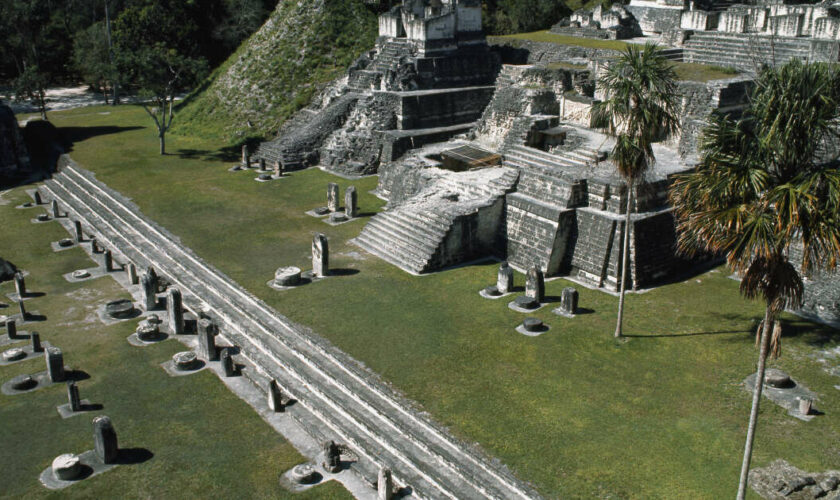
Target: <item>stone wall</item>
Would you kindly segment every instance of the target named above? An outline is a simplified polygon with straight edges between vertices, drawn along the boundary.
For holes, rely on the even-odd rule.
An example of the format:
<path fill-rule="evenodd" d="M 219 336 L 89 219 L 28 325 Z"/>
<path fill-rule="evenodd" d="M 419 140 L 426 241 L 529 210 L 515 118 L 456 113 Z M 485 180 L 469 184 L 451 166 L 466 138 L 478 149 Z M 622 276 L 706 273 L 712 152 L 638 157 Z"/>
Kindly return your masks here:
<path fill-rule="evenodd" d="M 806 317 L 814 318 L 840 328 L 840 270 L 835 270 L 816 272 L 809 276 L 803 276 L 805 290 L 802 308 L 798 312 Z M 801 272 L 802 248 L 801 244 L 791 246 L 789 259 Z"/>
<path fill-rule="evenodd" d="M 503 219 L 504 199 L 502 196 L 489 206 L 479 208 L 473 213 L 456 217 L 441 246 L 439 246 L 433 258 L 435 268 L 442 268 L 482 257 L 498 254 L 501 244 L 501 232 L 500 227 Z"/>
<path fill-rule="evenodd" d="M 17 120 L 11 108 L 0 102 L 0 185 L 31 173 L 31 163 Z"/>
<path fill-rule="evenodd" d="M 526 64 L 545 64 L 562 62 L 587 64 L 593 59 L 608 57 L 617 55 L 619 51 L 611 49 L 600 49 L 568 45 L 560 45 L 554 43 L 496 37 L 488 37 L 488 44 L 500 54 L 503 64 L 521 65 Z"/>
<path fill-rule="evenodd" d="M 637 20 L 642 30 L 645 34 L 662 33 L 671 30 L 680 26 L 681 16 L 683 11 L 681 7 L 676 8 L 672 7 L 663 8 L 655 2 L 638 2 L 634 0 L 626 8 Z"/>
<path fill-rule="evenodd" d="M 397 112 L 397 128 L 402 130 L 441 127 L 474 121 L 479 118 L 492 97 L 494 91 L 494 87 L 474 87 L 476 88 L 453 89 L 437 91 L 423 91 L 399 93 L 393 96 L 399 101 Z"/>

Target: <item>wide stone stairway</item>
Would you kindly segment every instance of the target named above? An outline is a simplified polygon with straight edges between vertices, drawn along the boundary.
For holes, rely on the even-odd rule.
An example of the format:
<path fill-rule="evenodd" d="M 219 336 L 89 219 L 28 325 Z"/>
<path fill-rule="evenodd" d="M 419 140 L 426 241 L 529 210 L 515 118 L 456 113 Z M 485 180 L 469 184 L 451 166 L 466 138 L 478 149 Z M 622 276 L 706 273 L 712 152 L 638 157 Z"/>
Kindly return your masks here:
<path fill-rule="evenodd" d="M 401 204 L 374 216 L 352 242 L 370 253 L 408 272 L 418 274 L 441 268 L 454 263 L 451 255 L 446 255 L 447 239 L 452 236 L 453 226 L 458 218 L 471 215 L 481 209 L 492 205 L 511 189 L 519 176 L 517 170 L 502 168 L 485 169 L 487 178 L 477 179 L 471 172 L 461 173 L 449 173 L 437 179 L 417 195 Z"/>
<path fill-rule="evenodd" d="M 333 439 L 348 446 L 359 458 L 351 467 L 373 482 L 379 467 L 390 467 L 399 486 L 409 486 L 417 498 L 536 498 L 539 494 L 516 478 L 504 467 L 471 446 L 464 445 L 401 397 L 373 373 L 323 339 L 295 324 L 250 293 L 180 243 L 179 239 L 140 214 L 136 206 L 63 156 L 60 170 L 43 188 L 49 197 L 57 200 L 71 220 L 81 220 L 86 234 L 95 237 L 100 244 L 112 250 L 119 263 L 133 262 L 139 268 L 152 266 L 183 294 L 185 307 L 194 314 L 209 314 L 221 324 L 220 340 L 239 347 L 241 358 L 250 368 L 244 373 L 263 389 L 271 379 L 277 380 L 283 392 L 298 402 L 288 411 L 317 439 Z M 430 216 L 427 221 L 430 228 L 435 226 Z"/>
<path fill-rule="evenodd" d="M 761 36 L 759 35 L 696 31 L 684 44 L 683 57 L 685 62 L 707 64 L 746 70 L 757 70 L 759 63 L 774 61 L 778 64 L 793 58 L 808 59 L 810 52 L 810 42 L 806 39 Z"/>
<path fill-rule="evenodd" d="M 274 140 L 261 143 L 254 154 L 254 158 L 264 158 L 270 167 L 279 161 L 285 170 L 296 170 L 304 167 L 305 159 L 302 155 L 303 151 L 315 149 L 314 145 L 320 142 L 341 125 L 360 99 L 361 95 L 356 93 L 348 93 L 337 98 L 326 108 L 318 112 L 309 111 L 309 120 L 304 120 L 302 116 L 296 118 L 304 124 L 299 128 L 295 129 L 291 134 L 281 136 Z M 302 143 L 306 144 L 301 148 Z"/>

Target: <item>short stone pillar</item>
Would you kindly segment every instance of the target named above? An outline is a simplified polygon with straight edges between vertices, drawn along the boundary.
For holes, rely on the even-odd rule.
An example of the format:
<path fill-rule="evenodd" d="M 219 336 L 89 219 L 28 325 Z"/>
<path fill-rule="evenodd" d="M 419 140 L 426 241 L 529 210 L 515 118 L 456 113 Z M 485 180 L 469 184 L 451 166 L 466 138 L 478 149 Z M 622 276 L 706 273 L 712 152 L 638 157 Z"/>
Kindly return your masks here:
<path fill-rule="evenodd" d="M 179 289 L 173 287 L 168 290 L 168 296 L 166 301 L 167 311 L 167 322 L 170 333 L 178 335 L 184 333 L 184 315 L 182 299 L 182 295 Z"/>
<path fill-rule="evenodd" d="M 226 347 L 221 350 L 220 357 L 221 366 L 225 377 L 231 377 L 235 375 L 235 365 L 229 348 Z"/>
<path fill-rule="evenodd" d="M 141 291 L 142 293 L 144 306 L 147 311 L 153 310 L 156 306 L 157 302 L 156 294 L 157 288 L 157 277 L 153 270 L 150 268 L 140 277 Z"/>
<path fill-rule="evenodd" d="M 97 239 L 93 236 L 90 240 L 91 248 L 92 253 L 96 254 L 100 252 L 99 247 Z"/>
<path fill-rule="evenodd" d="M 264 158 L 260 158 L 258 162 L 259 164 L 259 170 L 263 172 L 267 170 L 266 167 L 266 161 Z"/>
<path fill-rule="evenodd" d="M 509 265 L 507 261 L 501 263 L 498 271 L 496 288 L 499 294 L 504 294 L 512 292 L 514 287 L 514 274 L 512 269 Z"/>
<path fill-rule="evenodd" d="M 284 169 L 282 164 L 279 160 L 274 162 L 274 175 L 278 177 L 282 177 L 284 173 Z"/>
<path fill-rule="evenodd" d="M 62 350 L 55 346 L 51 346 L 46 349 L 46 364 L 49 377 L 52 382 L 61 382 L 65 380 L 65 374 L 63 356 Z"/>
<path fill-rule="evenodd" d="M 578 307 L 579 295 L 577 290 L 572 287 L 567 287 L 562 290 L 561 297 L 560 314 L 571 317 L 575 315 Z"/>
<path fill-rule="evenodd" d="M 74 226 L 74 230 L 76 242 L 82 242 L 83 240 L 83 235 L 81 222 L 77 220 L 73 221 Z"/>
<path fill-rule="evenodd" d="M 798 397 L 798 410 L 801 415 L 810 415 L 812 408 L 812 400 L 808 398 Z"/>
<path fill-rule="evenodd" d="M 329 273 L 329 250 L 328 239 L 323 233 L 316 233 L 312 242 L 312 255 L 313 275 L 319 277 L 326 277 Z"/>
<path fill-rule="evenodd" d="M 67 390 L 69 406 L 71 411 L 76 412 L 81 411 L 81 401 L 78 388 L 74 381 L 68 381 L 67 384 Z"/>
<path fill-rule="evenodd" d="M 242 167 L 247 169 L 250 168 L 250 156 L 248 150 L 247 145 L 243 145 L 242 148 Z"/>
<path fill-rule="evenodd" d="M 135 285 L 139 283 L 139 279 L 136 266 L 134 263 L 128 263 L 126 267 L 129 282 L 131 285 Z"/>
<path fill-rule="evenodd" d="M 57 480 L 64 481 L 70 481 L 78 478 L 82 472 L 82 464 L 79 457 L 70 453 L 60 455 L 53 460 L 51 466 L 53 475 Z"/>
<path fill-rule="evenodd" d="M 355 186 L 349 186 L 345 192 L 345 214 L 347 218 L 355 218 L 358 214 L 358 199 L 357 192 Z"/>
<path fill-rule="evenodd" d="M 22 273 L 18 271 L 14 276 L 14 280 L 16 292 L 19 298 L 23 298 L 26 294 L 26 290 L 25 279 Z"/>
<path fill-rule="evenodd" d="M 38 353 L 43 352 L 43 347 L 40 341 L 40 334 L 37 332 L 30 332 L 30 341 L 32 350 L 34 353 Z"/>
<path fill-rule="evenodd" d="M 43 204 L 42 197 L 39 191 L 36 189 L 34 193 L 34 197 L 35 203 L 36 205 L 40 205 Z"/>
<path fill-rule="evenodd" d="M 99 416 L 93 419 L 94 431 L 94 446 L 96 455 L 99 460 L 106 464 L 116 463 L 118 453 L 118 442 L 116 433 L 109 417 L 105 416 Z"/>
<path fill-rule="evenodd" d="M 111 250 L 106 250 L 104 253 L 104 267 L 106 272 L 109 272 L 113 270 L 113 255 Z"/>
<path fill-rule="evenodd" d="M 535 265 L 528 270 L 526 281 L 526 288 L 525 295 L 530 298 L 531 298 L 540 303 L 544 302 L 545 289 L 544 280 L 544 275 L 537 265 Z"/>
<path fill-rule="evenodd" d="M 323 447 L 324 449 L 324 460 L 322 463 L 322 467 L 327 471 L 331 473 L 339 472 L 341 468 L 340 459 L 340 449 L 333 440 L 324 443 Z"/>
<path fill-rule="evenodd" d="M 60 216 L 59 208 L 58 204 L 56 200 L 52 200 L 51 204 L 51 208 L 52 212 L 54 218 L 59 218 Z"/>
<path fill-rule="evenodd" d="M 11 319 L 7 319 L 5 325 L 6 325 L 7 335 L 9 339 L 18 339 L 17 332 L 17 326 L 16 321 Z"/>
<path fill-rule="evenodd" d="M 334 183 L 329 183 L 327 189 L 327 206 L 330 212 L 335 212 L 339 210 L 339 188 L 338 184 Z"/>
<path fill-rule="evenodd" d="M 393 496 L 393 482 L 391 470 L 385 467 L 383 467 L 379 470 L 377 482 L 377 500 L 392 500 Z"/>
<path fill-rule="evenodd" d="M 212 320 L 205 318 L 198 319 L 198 339 L 200 356 L 209 361 L 213 361 L 218 360 L 218 355 L 215 342 L 215 336 L 218 332 L 218 327 Z"/>
<path fill-rule="evenodd" d="M 267 397 L 269 409 L 274 412 L 283 412 L 284 408 L 282 400 L 282 392 L 277 383 L 275 379 L 271 379 L 268 385 Z"/>

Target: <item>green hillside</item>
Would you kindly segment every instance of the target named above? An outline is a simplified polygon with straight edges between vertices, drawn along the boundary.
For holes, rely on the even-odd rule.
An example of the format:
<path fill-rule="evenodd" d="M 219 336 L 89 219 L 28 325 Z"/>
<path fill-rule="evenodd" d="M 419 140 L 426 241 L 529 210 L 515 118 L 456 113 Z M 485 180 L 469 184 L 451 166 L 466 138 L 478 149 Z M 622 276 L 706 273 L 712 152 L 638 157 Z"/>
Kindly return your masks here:
<path fill-rule="evenodd" d="M 297 1 L 281 1 L 266 23 L 253 35 L 223 64 L 210 75 L 182 104 L 173 123 L 173 133 L 216 138 L 227 143 L 237 143 L 249 137 L 271 137 L 289 116 L 309 103 L 313 95 L 327 82 L 340 76 L 359 55 L 373 47 L 377 31 L 377 16 L 360 0 L 301 0 Z"/>

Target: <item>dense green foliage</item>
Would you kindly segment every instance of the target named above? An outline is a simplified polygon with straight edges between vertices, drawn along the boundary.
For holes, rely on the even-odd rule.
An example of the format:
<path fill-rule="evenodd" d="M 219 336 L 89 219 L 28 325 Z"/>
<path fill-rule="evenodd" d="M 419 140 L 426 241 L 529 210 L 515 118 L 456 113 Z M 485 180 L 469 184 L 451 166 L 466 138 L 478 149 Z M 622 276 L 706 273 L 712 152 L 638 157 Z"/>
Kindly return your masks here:
<path fill-rule="evenodd" d="M 561 0 L 486 0 L 483 5 L 484 9 L 483 22 L 487 33 L 497 35 L 539 30 L 550 27 L 572 11 L 566 2 Z"/>
<path fill-rule="evenodd" d="M 305 0 L 298 2 L 281 2 L 266 24 L 246 42 L 191 95 L 179 110 L 174 132 L 210 136 L 229 142 L 241 141 L 249 137 L 270 137 L 289 116 L 309 103 L 312 97 L 326 83 L 341 75 L 356 57 L 373 47 L 378 28 L 375 13 L 366 7 L 362 0 Z"/>
<path fill-rule="evenodd" d="M 552 304 L 532 314 L 551 326 L 551 330 L 536 338 L 516 334 L 514 328 L 524 317 L 506 307 L 509 300 L 485 300 L 477 292 L 496 280 L 497 262 L 455 268 L 421 277 L 411 276 L 347 243 L 384 203 L 368 192 L 376 186 L 376 177 L 349 182 L 316 169 L 295 172 L 279 182 L 257 183 L 254 172 L 227 172 L 237 155 L 226 156 L 212 137 L 172 136 L 170 155 L 156 156 L 151 125 L 141 109 L 128 105 L 115 109 L 100 107 L 53 113 L 52 121 L 74 139 L 71 155 L 101 180 L 135 200 L 143 212 L 176 234 L 186 245 L 277 310 L 313 330 L 370 367 L 468 442 L 477 442 L 550 498 L 732 498 L 751 401 L 740 382 L 755 369 L 753 332 L 763 307 L 739 296 L 738 285 L 723 268 L 641 294 L 628 295 L 627 343 L 617 343 L 606 334 L 614 325 L 617 299 L 610 294 L 578 286 L 563 279 L 549 280 L 545 292 Z M 786 355 L 772 363 L 820 395 L 819 409 L 827 414 L 807 423 L 795 419 L 775 404 L 762 405 L 762 431 L 756 437 L 755 466 L 763 466 L 780 457 L 807 471 L 840 468 L 836 445 L 840 439 L 840 400 L 834 396 L 838 379 L 813 360 L 821 350 L 840 347 L 838 332 L 785 314 Z M 311 235 L 317 231 L 329 236 L 331 267 L 356 270 L 291 291 L 278 292 L 265 285 L 279 266 L 310 267 Z M 326 183 L 356 186 L 363 219 L 334 227 L 303 213 L 324 203 Z M 551 313 L 565 286 L 578 287 L 582 313 L 571 320 Z M 199 463 L 204 454 L 197 449 L 192 460 L 176 458 L 184 463 Z M 263 486 L 256 467 L 253 485 Z M 521 294 L 524 277 L 515 276 Z M 230 420 L 247 434 L 252 429 Z M 119 480 L 102 475 L 103 483 Z"/>
<path fill-rule="evenodd" d="M 85 82 L 98 91 L 115 75 L 109 59 L 102 57 L 108 49 L 105 27 L 107 5 L 111 21 L 129 9 L 141 9 L 156 6 L 172 17 L 171 21 L 160 17 L 158 22 L 164 25 L 173 22 L 198 29 L 173 30 L 172 35 L 184 37 L 179 42 L 184 46 L 194 47 L 197 56 L 206 61 L 208 67 L 214 67 L 226 59 L 242 40 L 256 30 L 270 12 L 277 0 L 103 0 L 92 2 L 85 0 L 4 0 L 0 5 L 0 32 L 4 37 L 4 43 L 0 45 L 0 82 L 14 84 L 17 95 L 21 98 L 35 98 L 37 104 L 38 93 L 48 86 Z"/>

